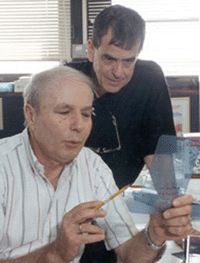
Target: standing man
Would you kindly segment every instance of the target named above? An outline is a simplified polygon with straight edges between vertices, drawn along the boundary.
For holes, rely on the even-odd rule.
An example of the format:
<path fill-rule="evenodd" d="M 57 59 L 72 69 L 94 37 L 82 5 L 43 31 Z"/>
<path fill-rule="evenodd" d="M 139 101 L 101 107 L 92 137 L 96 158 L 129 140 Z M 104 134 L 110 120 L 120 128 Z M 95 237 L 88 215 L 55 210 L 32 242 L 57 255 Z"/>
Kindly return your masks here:
<path fill-rule="evenodd" d="M 114 5 L 105 9 L 97 15 L 94 23 L 92 39 L 88 39 L 88 62 L 78 63 L 73 63 L 69 65 L 78 69 L 93 78 L 96 83 L 95 98 L 94 103 L 95 115 L 93 118 L 93 127 L 89 138 L 85 144 L 98 153 L 112 170 L 115 180 L 119 188 L 134 182 L 145 163 L 149 167 L 155 150 L 158 139 L 162 134 L 171 135 L 175 135 L 171 104 L 168 88 L 161 68 L 155 62 L 140 60 L 138 57 L 142 49 L 145 36 L 145 23 L 141 16 L 135 11 L 119 5 Z M 94 262 L 114 262 L 115 255 L 108 255 L 105 251 L 105 257 L 99 260 L 95 259 Z M 96 259 L 96 249 L 104 250 L 99 244 L 94 250 L 94 256 Z M 93 248 L 90 247 L 87 254 L 91 257 Z M 83 262 L 89 262 L 88 256 Z"/>
<path fill-rule="evenodd" d="M 120 188 L 129 183 L 133 183 L 145 163 L 149 166 L 159 137 L 163 134 L 174 135 L 175 131 L 173 122 L 172 111 L 168 88 L 161 68 L 155 62 L 140 60 L 138 57 L 142 49 L 145 36 L 145 22 L 136 11 L 118 5 L 107 7 L 96 18 L 93 29 L 93 37 L 88 42 L 88 62 L 84 63 L 75 63 L 70 65 L 82 71 L 93 78 L 97 84 L 95 102 L 94 100 L 95 115 L 93 119 L 93 126 L 91 134 L 86 145 L 95 150 L 99 154 L 112 170 L 117 184 Z"/>
<path fill-rule="evenodd" d="M 165 240 L 185 237 L 191 229 L 190 220 L 192 196 L 181 197 L 175 200 L 173 208 L 166 211 L 161 215 L 153 215 L 145 231 L 138 232 L 123 199 L 119 196 L 104 206 L 102 210 L 95 207 L 117 190 L 111 171 L 98 155 L 89 149 L 83 147 L 91 129 L 92 104 L 93 100 L 92 85 L 90 79 L 80 72 L 67 67 L 60 67 L 40 73 L 34 76 L 24 92 L 24 110 L 27 126 L 22 133 L 0 140 L 0 262 L 11 263 L 78 263 L 85 245 L 91 243 L 104 240 L 108 249 L 114 249 L 121 260 L 125 263 L 140 263 L 153 262 L 163 252 Z"/>

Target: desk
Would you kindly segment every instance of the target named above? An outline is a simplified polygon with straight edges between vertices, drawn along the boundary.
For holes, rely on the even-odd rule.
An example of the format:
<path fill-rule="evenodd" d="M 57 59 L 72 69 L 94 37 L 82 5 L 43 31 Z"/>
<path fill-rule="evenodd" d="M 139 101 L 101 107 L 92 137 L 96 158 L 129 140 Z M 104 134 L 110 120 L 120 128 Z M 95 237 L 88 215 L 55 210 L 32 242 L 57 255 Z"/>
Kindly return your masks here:
<path fill-rule="evenodd" d="M 184 261 L 173 255 L 172 254 L 172 253 L 176 253 L 184 251 L 173 241 L 167 241 L 166 244 L 166 250 L 163 256 L 158 262 L 161 263 L 181 263 Z M 148 223 L 149 219 L 149 215 L 147 214 L 135 213 L 131 213 L 134 221 L 138 229 L 141 230 L 145 228 L 145 227 Z M 200 186 L 200 179 L 190 179 L 187 190 L 187 193 L 189 193 L 193 195 L 197 200 L 200 200 L 200 190 L 199 192 Z M 133 202 L 132 196 L 128 190 L 128 189 L 124 192 L 127 193 L 124 197 L 129 207 L 130 203 L 128 202 Z M 193 219 L 192 224 L 193 228 L 199 231 L 200 231 L 200 220 L 196 219 Z M 134 184 L 142 185 L 144 180 L 142 177 L 144 175 L 140 175 Z"/>

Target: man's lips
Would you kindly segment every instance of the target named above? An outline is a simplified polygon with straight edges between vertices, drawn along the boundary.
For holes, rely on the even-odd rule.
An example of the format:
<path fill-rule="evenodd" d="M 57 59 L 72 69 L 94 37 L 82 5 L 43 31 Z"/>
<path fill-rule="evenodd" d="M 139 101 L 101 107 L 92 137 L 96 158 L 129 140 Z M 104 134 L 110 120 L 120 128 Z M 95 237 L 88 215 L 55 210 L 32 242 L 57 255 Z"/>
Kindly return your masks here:
<path fill-rule="evenodd" d="M 75 148 L 79 146 L 80 145 L 82 145 L 82 141 L 80 140 L 69 140 L 65 141 L 66 146 L 73 148 Z"/>
<path fill-rule="evenodd" d="M 122 79 L 113 79 L 107 78 L 108 81 L 113 85 L 117 85 L 122 84 L 120 83 L 124 80 Z"/>

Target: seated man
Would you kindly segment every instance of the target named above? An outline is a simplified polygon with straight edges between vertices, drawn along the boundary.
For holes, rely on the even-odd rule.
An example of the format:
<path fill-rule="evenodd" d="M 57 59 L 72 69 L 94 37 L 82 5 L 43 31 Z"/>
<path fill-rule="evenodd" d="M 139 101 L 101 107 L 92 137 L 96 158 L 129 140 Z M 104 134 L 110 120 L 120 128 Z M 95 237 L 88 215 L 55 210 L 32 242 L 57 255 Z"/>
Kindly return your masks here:
<path fill-rule="evenodd" d="M 191 230 L 190 219 L 192 196 L 184 196 L 174 200 L 173 207 L 160 215 L 152 215 L 147 230 L 138 232 L 122 197 L 118 196 L 100 209 L 94 209 L 101 201 L 106 199 L 117 190 L 111 171 L 98 155 L 83 146 L 90 132 L 92 124 L 91 120 L 93 96 L 93 83 L 82 73 L 67 67 L 59 67 L 35 75 L 27 86 L 24 93 L 24 110 L 27 126 L 23 132 L 17 135 L 0 140 L 0 262 L 13 263 L 54 262 L 58 263 L 69 262 L 79 262 L 85 244 L 92 243 L 104 240 L 106 245 L 107 249 L 114 249 L 120 259 L 124 262 L 153 262 L 163 252 L 165 240 L 175 240 L 186 237 L 187 233 Z"/>

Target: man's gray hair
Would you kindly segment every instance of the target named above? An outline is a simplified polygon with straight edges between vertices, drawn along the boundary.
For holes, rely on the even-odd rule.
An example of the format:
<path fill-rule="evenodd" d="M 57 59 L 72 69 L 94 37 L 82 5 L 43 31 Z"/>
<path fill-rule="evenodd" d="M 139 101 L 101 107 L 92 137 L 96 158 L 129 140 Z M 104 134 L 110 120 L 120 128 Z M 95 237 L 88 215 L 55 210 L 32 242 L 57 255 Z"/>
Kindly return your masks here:
<path fill-rule="evenodd" d="M 67 66 L 59 66 L 39 73 L 35 75 L 31 78 L 29 82 L 26 86 L 23 93 L 24 103 L 24 105 L 28 103 L 32 105 L 36 112 L 37 113 L 39 113 L 40 107 L 40 102 L 41 94 L 44 92 L 48 92 L 48 86 L 50 86 L 52 82 L 57 80 L 58 79 L 70 79 L 77 80 L 81 82 L 83 82 L 88 85 L 88 86 L 91 90 L 92 95 L 93 97 L 94 85 L 94 84 L 92 80 L 82 72 Z"/>

